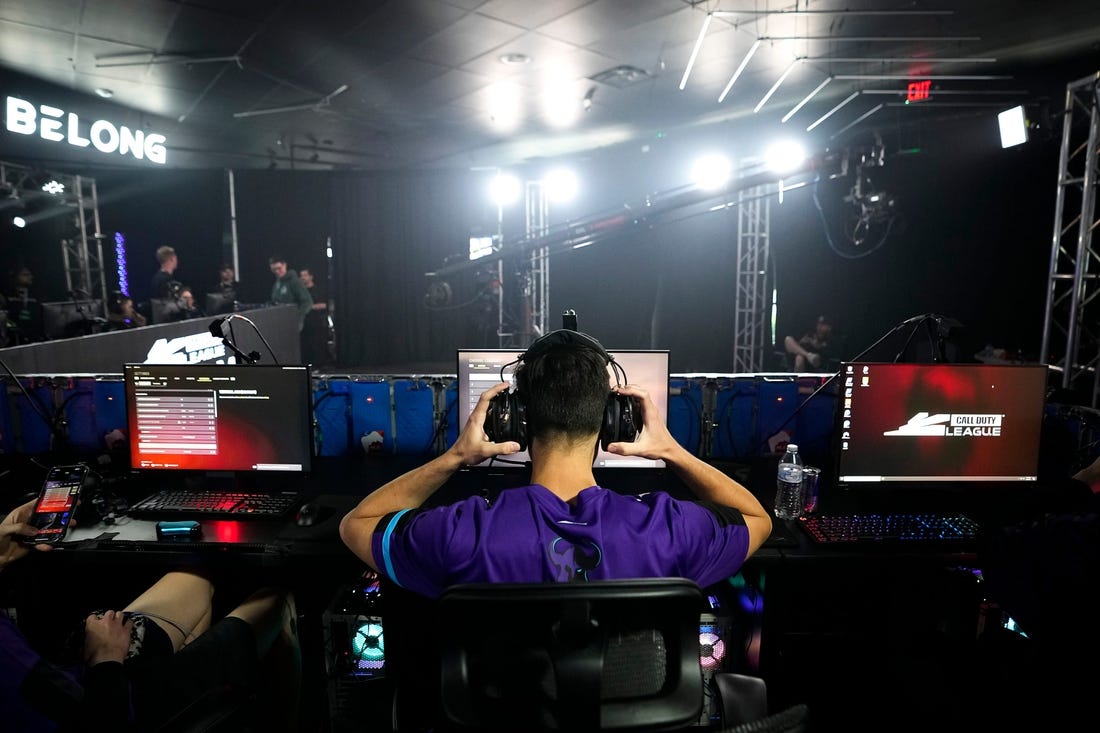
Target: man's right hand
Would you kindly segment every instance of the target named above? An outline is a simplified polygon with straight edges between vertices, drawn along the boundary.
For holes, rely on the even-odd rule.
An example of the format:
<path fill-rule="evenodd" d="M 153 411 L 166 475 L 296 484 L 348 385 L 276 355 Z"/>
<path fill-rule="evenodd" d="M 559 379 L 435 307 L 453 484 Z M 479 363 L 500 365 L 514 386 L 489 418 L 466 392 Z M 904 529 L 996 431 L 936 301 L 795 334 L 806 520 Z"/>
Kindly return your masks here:
<path fill-rule="evenodd" d="M 808 352 L 806 357 L 809 364 L 815 368 L 820 367 L 822 360 L 821 355 L 816 353 Z"/>
<path fill-rule="evenodd" d="M 456 441 L 449 451 L 460 458 L 464 465 L 474 465 L 494 456 L 514 454 L 520 450 L 519 444 L 514 441 L 492 442 L 486 433 L 484 425 L 487 417 L 491 399 L 509 388 L 509 383 L 501 382 L 483 392 Z"/>

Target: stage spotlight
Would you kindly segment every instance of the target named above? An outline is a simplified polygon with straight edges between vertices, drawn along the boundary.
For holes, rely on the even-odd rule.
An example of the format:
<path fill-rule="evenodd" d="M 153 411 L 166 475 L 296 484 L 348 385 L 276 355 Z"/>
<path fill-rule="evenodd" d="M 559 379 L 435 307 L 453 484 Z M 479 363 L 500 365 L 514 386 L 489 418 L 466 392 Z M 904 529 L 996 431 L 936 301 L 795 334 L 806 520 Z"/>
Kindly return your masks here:
<path fill-rule="evenodd" d="M 559 168 L 549 171 L 543 179 L 543 185 L 546 196 L 551 200 L 557 202 L 566 202 L 571 200 L 576 196 L 578 189 L 578 181 L 576 175 L 568 169 Z"/>
<path fill-rule="evenodd" d="M 25 228 L 27 221 L 21 216 L 15 216 L 12 220 L 13 225 L 18 228 Z"/>
<path fill-rule="evenodd" d="M 793 141 L 781 141 L 773 144 L 766 149 L 765 159 L 768 169 L 776 173 L 785 174 L 796 170 L 806 161 L 806 154 L 801 145 Z"/>
<path fill-rule="evenodd" d="M 692 169 L 691 178 L 696 187 L 705 190 L 712 190 L 720 188 L 728 182 L 732 172 L 732 167 L 729 159 L 720 154 L 708 154 L 697 159 Z"/>
<path fill-rule="evenodd" d="M 519 180 L 514 176 L 502 173 L 495 176 L 490 184 L 490 195 L 493 201 L 499 206 L 507 206 L 517 201 L 521 193 L 522 186 Z"/>

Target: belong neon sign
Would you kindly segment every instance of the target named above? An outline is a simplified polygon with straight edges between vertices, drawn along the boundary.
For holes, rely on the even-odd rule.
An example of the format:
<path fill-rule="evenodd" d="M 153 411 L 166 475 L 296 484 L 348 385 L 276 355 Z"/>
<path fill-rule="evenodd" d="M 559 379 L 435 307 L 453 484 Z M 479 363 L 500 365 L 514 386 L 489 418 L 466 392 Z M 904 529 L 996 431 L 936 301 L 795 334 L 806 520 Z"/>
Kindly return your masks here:
<path fill-rule="evenodd" d="M 156 133 L 148 133 L 112 123 L 106 120 L 94 120 L 88 125 L 82 123 L 78 115 L 50 105 L 40 105 L 36 108 L 32 103 L 16 97 L 8 96 L 6 102 L 5 129 L 16 134 L 31 135 L 37 134 L 44 140 L 67 143 L 76 147 L 92 147 L 105 154 L 129 155 L 139 160 L 146 159 L 153 163 L 164 165 L 166 161 L 166 136 Z"/>

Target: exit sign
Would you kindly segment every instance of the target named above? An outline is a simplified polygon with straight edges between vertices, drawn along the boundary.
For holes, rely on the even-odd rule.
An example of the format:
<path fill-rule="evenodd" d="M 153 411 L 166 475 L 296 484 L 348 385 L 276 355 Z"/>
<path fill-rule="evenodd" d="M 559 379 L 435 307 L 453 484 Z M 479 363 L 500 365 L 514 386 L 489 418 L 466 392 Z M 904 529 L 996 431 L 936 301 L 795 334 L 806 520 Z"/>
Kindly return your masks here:
<path fill-rule="evenodd" d="M 912 82 L 907 85 L 907 95 L 906 102 L 909 103 L 926 100 L 929 98 L 931 84 L 931 80 L 923 80 L 925 81 Z"/>

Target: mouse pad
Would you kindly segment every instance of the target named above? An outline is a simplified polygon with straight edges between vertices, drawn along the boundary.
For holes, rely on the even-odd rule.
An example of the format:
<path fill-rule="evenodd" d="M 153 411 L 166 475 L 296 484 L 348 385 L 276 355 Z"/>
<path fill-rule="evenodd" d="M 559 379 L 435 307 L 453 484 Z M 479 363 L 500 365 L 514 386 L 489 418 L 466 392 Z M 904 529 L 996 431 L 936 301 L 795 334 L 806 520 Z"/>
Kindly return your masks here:
<path fill-rule="evenodd" d="M 345 514 L 357 505 L 362 500 L 362 496 L 321 494 L 308 500 L 317 506 L 317 518 L 312 526 L 298 526 L 295 521 L 295 512 L 291 512 L 283 524 L 278 535 L 280 540 L 315 540 L 338 539 L 339 525 Z"/>

